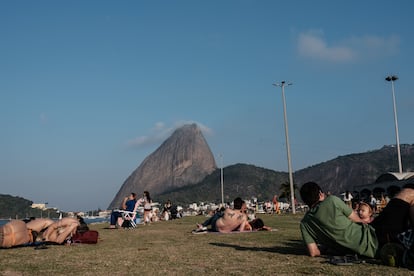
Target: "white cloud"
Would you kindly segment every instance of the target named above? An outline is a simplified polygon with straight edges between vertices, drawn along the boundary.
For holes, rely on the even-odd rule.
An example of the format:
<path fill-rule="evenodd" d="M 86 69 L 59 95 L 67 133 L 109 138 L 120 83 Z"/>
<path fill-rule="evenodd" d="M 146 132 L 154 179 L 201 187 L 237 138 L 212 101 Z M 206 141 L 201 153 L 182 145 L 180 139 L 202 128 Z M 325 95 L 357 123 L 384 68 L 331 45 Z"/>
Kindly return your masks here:
<path fill-rule="evenodd" d="M 157 122 L 152 129 L 150 129 L 148 134 L 137 137 L 128 141 L 127 144 L 129 147 L 136 148 L 140 148 L 148 146 L 157 145 L 161 144 L 165 140 L 172 134 L 174 130 L 186 124 L 191 124 L 196 123 L 201 130 L 205 135 L 212 135 L 213 131 L 206 126 L 200 123 L 193 121 L 176 121 L 171 126 L 167 126 L 164 122 Z"/>
<path fill-rule="evenodd" d="M 319 30 L 318 31 L 313 30 L 301 33 L 298 36 L 298 42 L 297 47 L 299 55 L 306 58 L 322 60 L 332 62 L 351 62 L 358 59 L 373 58 L 394 55 L 399 51 L 400 40 L 398 36 L 393 35 L 389 37 L 380 37 L 372 35 L 368 35 L 360 37 L 354 36 L 329 44 L 324 36 L 323 31 Z"/>
<path fill-rule="evenodd" d="M 352 49 L 344 46 L 328 46 L 321 32 L 309 31 L 311 32 L 303 33 L 299 34 L 298 39 L 298 51 L 300 55 L 308 58 L 326 60 L 328 61 L 341 62 L 351 61 L 355 58 L 355 54 Z"/>

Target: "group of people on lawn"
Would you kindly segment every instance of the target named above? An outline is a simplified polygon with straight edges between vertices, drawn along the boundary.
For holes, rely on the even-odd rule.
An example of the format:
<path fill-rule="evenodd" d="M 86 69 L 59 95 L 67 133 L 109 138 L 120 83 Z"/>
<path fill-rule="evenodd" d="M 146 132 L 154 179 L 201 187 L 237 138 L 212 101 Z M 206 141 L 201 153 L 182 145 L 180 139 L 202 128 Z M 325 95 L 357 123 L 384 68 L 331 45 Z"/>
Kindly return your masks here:
<path fill-rule="evenodd" d="M 122 226 L 122 217 L 125 212 L 130 212 L 132 215 L 134 217 L 138 207 L 142 205 L 144 206 L 144 223 L 146 224 L 151 222 L 152 216 L 152 200 L 149 192 L 144 190 L 143 196 L 138 199 L 136 193 L 132 193 L 128 196 L 123 199 L 120 210 L 116 210 L 112 211 L 110 218 L 110 224 L 109 228 L 114 229 L 118 226 Z"/>
<path fill-rule="evenodd" d="M 300 223 L 300 230 L 309 255 L 313 257 L 328 254 L 340 254 L 355 253 L 370 258 L 383 257 L 384 248 L 393 253 L 391 257 L 399 258 L 396 253 L 402 255 L 401 251 L 407 250 L 411 251 L 411 247 L 414 243 L 414 235 L 406 235 L 411 233 L 412 222 L 414 221 L 414 184 L 408 184 L 390 200 L 386 207 L 373 219 L 372 214 L 362 203 L 359 211 L 355 212 L 352 208 L 341 199 L 332 195 L 327 196 L 316 182 L 307 182 L 300 187 L 300 195 L 303 201 L 309 208 Z M 42 233 L 42 240 L 51 242 L 62 243 L 69 234 L 74 233 L 79 226 L 79 221 L 74 218 L 65 218 L 57 222 L 47 219 L 36 219 L 27 223 L 21 222 L 13 222 L 19 231 L 30 234 L 22 234 L 20 239 L 13 242 L 16 244 L 7 244 L 6 238 L 8 233 L 7 225 L 0 227 L 0 247 L 8 247 L 34 241 L 39 233 Z M 193 233 L 202 233 L 208 230 L 224 233 L 239 231 L 272 230 L 264 224 L 261 219 L 248 220 L 246 203 L 239 197 L 233 201 L 233 208 L 222 208 L 205 221 L 197 226 Z M 133 193 L 123 201 L 122 208 L 128 211 L 133 211 L 137 205 L 144 205 L 144 219 L 147 223 L 145 212 L 148 212 L 151 205 L 151 199 L 148 192 L 144 192 L 143 198 L 137 200 Z M 113 211 L 111 217 L 110 227 L 114 227 L 120 215 L 118 211 Z M 408 241 L 403 237 L 410 237 Z"/>
<path fill-rule="evenodd" d="M 161 214 L 154 210 L 152 206 L 152 200 L 149 192 L 144 190 L 143 196 L 138 199 L 136 193 L 132 193 L 128 196 L 123 199 L 120 209 L 116 209 L 111 212 L 109 229 L 121 228 L 123 223 L 125 222 L 125 213 L 129 213 L 130 217 L 127 217 L 128 220 L 135 219 L 138 209 L 138 207 L 143 206 L 144 211 L 143 214 L 143 223 L 146 224 L 160 220 L 166 220 L 178 218 L 180 216 L 177 210 L 177 206 L 173 205 L 170 200 L 165 203 Z"/>
<path fill-rule="evenodd" d="M 414 219 L 414 184 L 408 184 L 390 200 L 386 207 L 375 218 L 369 205 L 361 203 L 356 212 L 341 199 L 333 195 L 326 196 L 319 185 L 314 182 L 307 182 L 300 188 L 300 195 L 302 199 L 309 207 L 300 224 L 300 230 L 309 255 L 313 257 L 324 255 L 345 255 L 350 253 L 369 258 L 381 258 L 385 264 L 391 264 L 388 260 L 393 259 L 392 265 L 405 266 L 401 256 L 407 256 L 406 251 L 414 259 L 414 234 L 412 230 Z M 250 231 L 254 230 L 245 213 L 245 205 L 242 199 L 237 197 L 234 201 L 234 208 L 227 208 L 218 212 L 201 224 L 198 224 L 193 233 L 205 232 L 210 225 L 210 231 L 225 233 L 233 231 Z"/>

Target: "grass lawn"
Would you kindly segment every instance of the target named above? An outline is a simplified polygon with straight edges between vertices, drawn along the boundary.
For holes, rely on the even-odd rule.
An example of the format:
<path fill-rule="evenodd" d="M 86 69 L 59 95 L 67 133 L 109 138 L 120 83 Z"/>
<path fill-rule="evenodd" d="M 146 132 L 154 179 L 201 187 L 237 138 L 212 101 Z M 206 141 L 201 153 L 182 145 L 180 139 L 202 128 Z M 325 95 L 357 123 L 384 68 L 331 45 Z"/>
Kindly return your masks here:
<path fill-rule="evenodd" d="M 0 275 L 167 275 L 304 275 L 405 275 L 414 274 L 407 269 L 382 266 L 372 262 L 342 266 L 328 264 L 326 258 L 308 258 L 300 237 L 299 224 L 302 215 L 261 215 L 266 225 L 273 227 L 278 231 L 231 234 L 205 234 L 195 235 L 190 233 L 196 223 L 204 221 L 205 217 L 188 217 L 171 221 L 154 223 L 147 226 L 139 225 L 137 229 L 127 230 L 122 229 L 112 230 L 104 229 L 108 224 L 90 225 L 90 229 L 99 230 L 100 239 L 97 245 L 51 245 L 45 250 L 36 250 L 32 247 L 23 247 L 0 250 Z"/>

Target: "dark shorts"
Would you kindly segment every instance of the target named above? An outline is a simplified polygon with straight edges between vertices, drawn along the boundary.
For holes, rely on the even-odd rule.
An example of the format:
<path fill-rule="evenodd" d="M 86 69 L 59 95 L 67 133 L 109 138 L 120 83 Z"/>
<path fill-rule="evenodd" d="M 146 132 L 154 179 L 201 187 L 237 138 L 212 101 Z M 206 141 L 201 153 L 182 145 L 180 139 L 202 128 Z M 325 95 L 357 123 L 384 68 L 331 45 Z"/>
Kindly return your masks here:
<path fill-rule="evenodd" d="M 217 220 L 223 216 L 223 214 L 219 212 L 214 215 L 213 216 L 211 222 L 211 230 L 215 232 L 218 232 L 218 230 L 216 226 L 216 224 Z"/>
<path fill-rule="evenodd" d="M 409 215 L 410 211 L 410 207 L 409 203 L 397 198 L 393 198 L 381 212 L 374 220 L 371 224 L 375 229 L 375 230 L 380 247 L 388 242 L 398 242 L 397 235 L 409 229 L 410 228 L 409 223 L 410 219 Z"/>

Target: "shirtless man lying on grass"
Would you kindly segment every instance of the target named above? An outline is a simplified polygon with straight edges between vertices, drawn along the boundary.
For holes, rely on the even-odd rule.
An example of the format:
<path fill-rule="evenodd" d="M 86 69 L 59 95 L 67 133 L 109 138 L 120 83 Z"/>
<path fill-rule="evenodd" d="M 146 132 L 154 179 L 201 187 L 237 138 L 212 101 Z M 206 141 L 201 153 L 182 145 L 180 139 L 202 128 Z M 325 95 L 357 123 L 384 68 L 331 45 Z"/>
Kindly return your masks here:
<path fill-rule="evenodd" d="M 192 231 L 195 233 L 204 233 L 208 231 L 207 226 L 211 224 L 211 231 L 225 233 L 229 233 L 236 230 L 241 232 L 246 230 L 246 225 L 248 225 L 248 220 L 246 215 L 242 208 L 244 201 L 239 197 L 234 200 L 234 209 L 228 208 L 221 212 L 218 212 L 211 217 L 203 223 L 197 225 L 197 229 Z M 251 231 L 251 229 L 247 229 L 247 231 Z"/>

